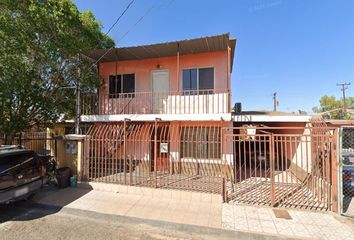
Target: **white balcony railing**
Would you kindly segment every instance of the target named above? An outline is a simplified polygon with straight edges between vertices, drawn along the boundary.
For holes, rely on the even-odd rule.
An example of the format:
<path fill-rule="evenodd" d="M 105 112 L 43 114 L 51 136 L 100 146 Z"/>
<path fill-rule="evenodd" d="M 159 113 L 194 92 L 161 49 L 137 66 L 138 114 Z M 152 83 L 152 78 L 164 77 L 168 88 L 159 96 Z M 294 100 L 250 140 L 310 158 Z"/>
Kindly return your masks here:
<path fill-rule="evenodd" d="M 117 94 L 83 95 L 82 100 L 82 108 L 81 113 L 84 115 L 105 115 L 128 114 L 207 114 L 226 113 L 230 112 L 229 105 L 229 95 L 226 91 L 206 90 L 187 90 L 189 91 L 175 92 L 142 92 Z"/>

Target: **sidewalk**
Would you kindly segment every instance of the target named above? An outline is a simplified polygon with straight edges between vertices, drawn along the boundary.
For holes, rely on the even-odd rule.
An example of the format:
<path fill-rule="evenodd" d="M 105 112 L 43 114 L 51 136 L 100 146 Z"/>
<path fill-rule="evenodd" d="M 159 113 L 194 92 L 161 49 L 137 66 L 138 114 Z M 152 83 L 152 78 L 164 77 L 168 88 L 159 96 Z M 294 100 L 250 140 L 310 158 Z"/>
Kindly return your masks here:
<path fill-rule="evenodd" d="M 38 200 L 37 203 L 50 206 L 71 208 L 76 209 L 93 211 L 101 213 L 155 220 L 195 225 L 204 227 L 221 228 L 222 204 L 210 201 L 202 202 L 196 200 L 185 198 L 176 199 L 154 196 L 147 196 L 135 194 L 117 193 L 94 190 L 90 190 L 78 188 L 66 188 L 55 192 Z"/>
<path fill-rule="evenodd" d="M 227 204 L 223 204 L 223 209 L 222 224 L 224 229 L 228 229 L 238 231 L 252 232 L 286 236 L 304 239 L 345 240 L 350 239 L 354 239 L 354 230 L 350 223 L 345 223 L 344 218 L 340 216 L 336 217 L 330 213 L 287 209 L 278 209 L 281 211 L 289 214 L 291 219 L 277 218 L 272 208 L 263 207 L 243 206 Z"/>
<path fill-rule="evenodd" d="M 337 219 L 343 219 L 340 216 L 336 217 L 330 213 L 314 212 L 295 210 L 286 210 L 289 215 L 290 219 L 277 218 L 272 208 L 249 206 L 243 206 L 228 204 L 222 204 L 221 200 L 214 196 L 184 192 L 175 192 L 171 190 L 157 190 L 143 189 L 138 191 L 148 191 L 148 194 L 137 194 L 135 189 L 136 194 L 76 188 L 67 188 L 47 193 L 37 200 L 36 204 L 68 209 L 74 209 L 114 215 L 182 224 L 219 229 L 223 229 L 252 234 L 260 234 L 266 237 L 277 236 L 282 238 L 303 239 L 351 239 L 354 235 L 354 231 L 351 225 Z"/>

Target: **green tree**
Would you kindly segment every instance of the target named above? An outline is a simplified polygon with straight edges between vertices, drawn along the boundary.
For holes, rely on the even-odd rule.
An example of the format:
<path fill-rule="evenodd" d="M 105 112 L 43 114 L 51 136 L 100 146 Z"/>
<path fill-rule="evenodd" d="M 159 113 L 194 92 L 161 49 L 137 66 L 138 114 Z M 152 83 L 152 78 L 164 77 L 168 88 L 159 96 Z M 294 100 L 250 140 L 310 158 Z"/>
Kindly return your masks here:
<path fill-rule="evenodd" d="M 58 120 L 61 116 L 72 117 L 75 106 L 75 94 L 73 88 L 77 82 L 76 70 L 80 67 L 82 75 L 82 85 L 84 90 L 89 90 L 98 85 L 98 77 L 96 70 L 88 60 L 79 58 L 79 54 L 82 49 L 95 48 L 108 48 L 114 46 L 114 40 L 102 33 L 101 24 L 97 22 L 92 12 L 88 11 L 80 13 L 75 5 L 69 0 L 0 0 L 0 118 L 0 132 L 10 136 L 17 132 L 28 130 L 36 126 L 47 126 Z"/>
<path fill-rule="evenodd" d="M 320 102 L 320 106 L 317 106 L 313 108 L 313 112 L 318 113 L 320 113 L 327 117 L 331 119 L 352 119 L 352 115 L 349 110 L 346 114 L 343 109 L 343 99 L 338 99 L 337 100 L 335 96 L 329 96 L 325 95 L 323 96 L 322 96 L 319 102 Z M 348 108 L 352 108 L 350 107 L 353 106 L 354 102 L 354 98 L 353 97 L 350 97 L 346 98 L 346 104 Z"/>

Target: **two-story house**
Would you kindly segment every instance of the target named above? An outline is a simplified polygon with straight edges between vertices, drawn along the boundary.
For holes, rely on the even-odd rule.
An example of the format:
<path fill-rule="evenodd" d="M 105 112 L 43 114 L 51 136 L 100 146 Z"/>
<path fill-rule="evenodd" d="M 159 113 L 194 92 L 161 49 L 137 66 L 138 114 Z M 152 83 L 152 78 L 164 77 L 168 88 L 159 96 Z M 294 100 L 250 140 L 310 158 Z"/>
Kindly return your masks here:
<path fill-rule="evenodd" d="M 220 182 L 212 179 L 220 174 L 222 161 L 227 151 L 222 149 L 221 136 L 221 128 L 231 126 L 231 87 L 230 78 L 232 70 L 236 40 L 227 34 L 222 35 L 148 45 L 116 48 L 110 50 L 100 49 L 85 51 L 84 55 L 98 62 L 100 85 L 97 95 L 83 96 L 81 121 L 95 123 L 89 133 L 91 140 L 90 152 L 87 157 L 87 179 L 132 184 L 149 184 L 151 173 L 156 174 L 155 184 L 160 185 L 179 179 L 202 175 L 206 177 L 200 185 L 193 187 L 189 186 L 184 188 L 207 188 L 220 193 Z M 167 174 L 168 178 L 160 181 L 156 180 L 158 176 Z M 175 184 L 178 189 L 182 184 Z"/>
<path fill-rule="evenodd" d="M 100 86 L 94 94 L 83 95 L 81 122 L 91 123 L 84 142 L 84 154 L 80 173 L 81 179 L 89 181 L 148 187 L 175 189 L 222 194 L 224 201 L 275 206 L 316 208 L 336 210 L 337 199 L 336 192 L 335 144 L 336 140 L 334 130 L 326 126 L 323 121 L 311 120 L 306 116 L 273 114 L 259 115 L 244 112 L 231 116 L 231 77 L 236 41 L 227 34 L 222 35 L 148 45 L 107 49 L 86 50 L 83 54 L 97 63 L 100 81 Z"/>

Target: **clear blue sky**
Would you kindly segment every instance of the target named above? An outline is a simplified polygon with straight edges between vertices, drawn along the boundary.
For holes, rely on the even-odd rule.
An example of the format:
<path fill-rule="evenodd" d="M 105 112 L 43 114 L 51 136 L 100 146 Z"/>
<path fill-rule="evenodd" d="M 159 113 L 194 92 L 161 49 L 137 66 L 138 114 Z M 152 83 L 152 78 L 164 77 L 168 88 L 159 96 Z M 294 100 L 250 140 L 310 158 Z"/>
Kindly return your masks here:
<path fill-rule="evenodd" d="M 319 98 L 325 94 L 341 97 L 340 89 L 335 84 L 339 82 L 353 82 L 346 93 L 354 97 L 354 0 L 231 0 L 217 0 L 213 1 L 201 0 L 136 0 L 131 7 L 109 35 L 116 40 L 117 46 L 128 46 L 177 40 L 217 34 L 228 32 L 237 39 L 237 44 L 232 76 L 232 102 L 242 102 L 244 110 L 272 109 L 272 92 L 278 92 L 279 110 L 284 111 L 296 111 L 300 109 L 310 112 L 313 106 L 318 105 Z M 103 25 L 103 32 L 107 30 L 131 0 L 74 0 L 80 11 L 92 10 L 96 17 Z M 127 30 L 132 28 L 136 21 L 153 6 L 153 10 L 119 42 L 118 41 Z"/>

